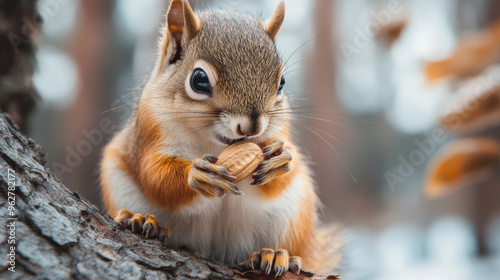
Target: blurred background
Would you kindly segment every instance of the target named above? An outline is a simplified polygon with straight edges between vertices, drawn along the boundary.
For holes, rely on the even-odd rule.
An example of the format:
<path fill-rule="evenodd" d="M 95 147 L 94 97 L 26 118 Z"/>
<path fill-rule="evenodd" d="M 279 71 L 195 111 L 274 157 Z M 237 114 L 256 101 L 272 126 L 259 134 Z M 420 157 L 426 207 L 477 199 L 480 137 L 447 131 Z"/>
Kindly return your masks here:
<path fill-rule="evenodd" d="M 319 195 L 324 205 L 322 221 L 340 223 L 344 226 L 346 260 L 341 279 L 424 279 L 434 280 L 500 279 L 500 179 L 497 152 L 500 130 L 495 124 L 500 118 L 499 70 L 500 56 L 500 2 L 495 0 L 320 0 L 314 1 L 286 0 L 286 20 L 277 38 L 277 46 L 286 66 L 286 94 L 292 99 L 295 120 L 294 132 L 306 158 L 310 159 L 317 182 Z M 7 41 L 2 39 L 0 57 L 0 102 L 8 96 L 23 96 L 1 110 L 10 112 L 30 137 L 42 145 L 48 154 L 48 165 L 71 190 L 77 191 L 94 203 L 102 207 L 99 195 L 98 168 L 102 148 L 122 125 L 133 109 L 134 101 L 150 71 L 155 58 L 157 37 L 169 4 L 168 0 L 84 0 L 2 1 L 3 18 L 15 18 Z M 270 16 L 278 2 L 267 0 L 192 0 L 191 4 L 196 12 L 215 8 L 235 10 L 266 18 Z M 32 81 L 32 70 L 7 65 L 33 65 L 33 52 L 37 61 Z M 440 173 L 451 169 L 461 171 L 454 178 Z M 473 108 L 457 97 L 463 95 L 468 100 L 478 100 Z M 446 122 L 452 113 L 461 118 L 461 122 Z M 459 145 L 446 151 L 441 148 L 450 144 Z M 38 17 L 31 9 L 35 4 L 38 10 Z M 494 99 L 478 98 L 489 94 Z"/>

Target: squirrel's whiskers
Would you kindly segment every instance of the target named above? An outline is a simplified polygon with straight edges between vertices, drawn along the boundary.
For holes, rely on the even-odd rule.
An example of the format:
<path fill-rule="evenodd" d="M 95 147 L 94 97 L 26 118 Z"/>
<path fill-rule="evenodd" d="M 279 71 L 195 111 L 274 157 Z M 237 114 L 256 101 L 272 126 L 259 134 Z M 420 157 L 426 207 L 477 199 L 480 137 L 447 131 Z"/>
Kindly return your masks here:
<path fill-rule="evenodd" d="M 147 232 L 147 238 L 160 238 L 165 246 L 200 252 L 202 256 L 231 264 L 241 263 L 249 269 L 261 269 L 267 274 L 273 272 L 278 276 L 289 271 L 297 273 L 303 268 L 322 274 L 330 273 L 339 263 L 339 245 L 334 231 L 319 225 L 317 209 L 319 205 L 310 171 L 291 136 L 293 121 L 328 142 L 321 134 L 336 139 L 323 130 L 297 123 L 295 119 L 306 118 L 305 114 L 294 115 L 284 90 L 286 82 L 285 67 L 276 50 L 275 39 L 284 19 L 285 7 L 282 1 L 268 20 L 255 19 L 247 15 L 226 11 L 210 11 L 194 13 L 187 0 L 172 0 L 160 38 L 156 63 L 137 101 L 134 112 L 124 127 L 105 148 L 101 165 L 102 196 L 108 212 L 123 226 L 137 232 Z M 235 164 L 248 161 L 243 146 L 230 146 L 236 143 L 253 145 L 252 165 L 229 168 L 217 164 L 219 155 L 228 147 L 240 147 Z M 237 182 L 229 170 L 245 170 Z M 169 226 L 156 229 L 160 224 Z M 255 154 L 261 148 L 262 155 Z"/>

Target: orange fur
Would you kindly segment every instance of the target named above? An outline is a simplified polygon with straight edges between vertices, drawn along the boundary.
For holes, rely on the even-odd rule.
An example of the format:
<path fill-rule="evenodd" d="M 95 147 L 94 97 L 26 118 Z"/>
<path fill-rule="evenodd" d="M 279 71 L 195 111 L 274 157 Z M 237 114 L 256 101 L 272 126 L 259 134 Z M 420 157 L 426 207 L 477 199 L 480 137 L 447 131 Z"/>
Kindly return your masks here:
<path fill-rule="evenodd" d="M 158 221 L 156 219 L 155 215 L 151 214 L 146 214 L 145 217 L 145 221 L 146 225 L 148 223 L 152 224 L 156 229 L 158 226 Z"/>
<path fill-rule="evenodd" d="M 130 210 L 124 209 L 120 211 L 116 214 L 115 221 L 117 222 L 121 222 L 123 220 L 129 220 L 133 215 L 134 214 L 129 211 Z"/>
<path fill-rule="evenodd" d="M 264 25 L 264 28 L 266 32 L 271 38 L 274 41 L 279 31 L 284 20 L 285 14 L 285 5 L 283 1 L 281 1 L 278 5 L 275 11 L 271 17 L 271 18 L 266 21 Z"/>
<path fill-rule="evenodd" d="M 173 210 L 192 203 L 197 196 L 197 192 L 188 185 L 188 173 L 192 163 L 176 157 L 170 157 L 154 153 L 144 157 L 142 164 L 142 171 L 139 175 L 139 185 L 148 199 L 158 206 Z"/>
<path fill-rule="evenodd" d="M 292 167 L 291 171 L 281 177 L 277 178 L 266 184 L 256 186 L 259 192 L 263 199 L 271 199 L 279 197 L 287 188 L 292 182 L 296 176 L 298 172 L 293 166 L 294 160 L 291 161 Z"/>
<path fill-rule="evenodd" d="M 282 135 L 284 137 L 276 138 L 272 138 L 263 143 L 259 144 L 260 147 L 263 148 L 269 145 L 273 141 L 277 139 L 282 139 L 285 143 L 285 147 L 290 147 L 293 158 L 290 164 L 291 170 L 286 174 L 273 180 L 267 184 L 255 186 L 259 191 L 259 192 L 263 199 L 271 199 L 279 197 L 287 188 L 292 182 L 295 178 L 298 173 L 298 167 L 296 163 L 299 161 L 298 155 L 295 151 L 296 149 L 288 138 L 286 133 L 288 129 L 286 128 Z"/>
<path fill-rule="evenodd" d="M 299 207 L 298 215 L 292 221 L 288 232 L 286 236 L 286 248 L 289 252 L 291 256 L 298 256 L 305 260 L 303 264 L 305 269 L 315 267 L 319 267 L 317 261 L 321 261 L 314 257 L 316 249 L 321 251 L 321 248 L 313 248 L 313 246 L 317 222 L 315 212 L 316 212 L 317 200 L 311 180 L 307 180 L 304 187 L 306 192 Z M 297 175 L 307 173 L 307 169 L 297 163 L 300 161 L 299 154 L 295 152 L 296 148 L 286 136 L 288 131 L 288 127 L 284 129 L 282 136 L 278 139 L 285 141 L 285 147 L 289 147 L 293 155 L 291 163 L 291 171 L 284 175 L 264 185 L 257 186 L 259 192 L 264 199 L 271 199 L 279 197 L 290 185 Z M 276 139 L 271 139 L 259 145 L 262 149 L 267 146 Z"/>
<path fill-rule="evenodd" d="M 108 184 L 105 180 L 101 179 L 101 193 L 102 199 L 108 214 L 109 215 L 114 218 L 115 218 L 116 214 L 118 210 L 115 204 L 111 198 L 110 197 Z"/>
<path fill-rule="evenodd" d="M 288 251 L 284 249 L 279 249 L 275 251 L 275 256 L 274 267 L 276 267 L 280 266 L 285 268 L 284 271 L 287 271 L 289 267 L 289 260 L 290 256 Z"/>
<path fill-rule="evenodd" d="M 198 194 L 187 183 L 188 174 L 192 163 L 177 157 L 173 157 L 159 153 L 159 144 L 162 143 L 162 134 L 159 123 L 153 117 L 152 113 L 146 110 L 142 110 L 139 114 L 138 119 L 138 145 L 136 154 L 132 158 L 139 159 L 138 163 L 134 161 L 129 161 L 130 165 L 135 166 L 135 177 L 139 186 L 147 197 L 151 201 L 157 206 L 164 207 L 170 210 L 174 210 L 178 208 L 192 203 Z"/>
<path fill-rule="evenodd" d="M 161 48 L 160 63 L 159 68 L 160 66 L 160 70 L 162 73 L 165 67 L 167 54 L 169 38 L 166 35 L 165 38 L 162 42 Z M 167 32 L 165 27 L 165 31 L 163 32 Z"/>
<path fill-rule="evenodd" d="M 198 199 L 203 193 L 210 196 L 215 189 L 203 190 L 202 186 L 214 178 L 202 172 L 197 175 L 195 171 L 190 171 L 193 163 L 180 157 L 186 156 L 190 160 L 203 151 L 184 151 L 176 130 L 181 124 L 187 129 L 195 129 L 203 118 L 196 118 L 176 112 L 205 112 L 206 126 L 210 125 L 219 111 L 235 110 L 229 114 L 247 116 L 256 112 L 263 114 L 273 109 L 288 109 L 288 104 L 276 99 L 278 80 L 269 77 L 279 78 L 282 73 L 280 69 L 281 62 L 269 37 L 263 31 L 273 39 L 278 31 L 284 16 L 283 2 L 262 31 L 262 25 L 256 26 L 252 19 L 235 16 L 233 20 L 225 20 L 225 16 L 218 18 L 219 12 L 194 14 L 186 0 L 173 0 L 167 16 L 167 20 L 156 66 L 141 96 L 134 115 L 126 126 L 105 149 L 102 169 L 102 196 L 109 213 L 114 216 L 121 202 L 112 200 L 111 186 L 115 182 L 114 191 L 129 190 L 130 186 L 119 188 L 123 172 L 138 187 L 149 201 L 158 207 L 174 211 L 180 208 L 202 202 Z M 306 164 L 301 162 L 300 155 L 290 139 L 290 123 L 287 123 L 277 137 L 260 144 L 261 149 L 267 146 L 275 139 L 283 140 L 287 154 L 275 161 L 267 163 L 261 172 L 275 171 L 268 179 L 275 178 L 266 184 L 255 186 L 259 198 L 278 211 L 286 209 L 286 220 L 280 224 L 280 228 L 257 223 L 244 225 L 251 227 L 270 227 L 269 234 L 264 231 L 262 238 L 274 239 L 269 244 L 276 244 L 285 234 L 284 249 L 289 250 L 289 255 L 281 250 L 276 251 L 281 255 L 274 261 L 280 269 L 286 271 L 288 266 L 298 269 L 303 257 L 305 269 L 319 268 L 327 256 L 321 252 L 322 246 L 318 239 L 331 240 L 318 235 L 316 206 L 318 202 Z M 186 74 L 199 56 L 203 57 L 221 77 L 210 106 L 190 99 L 187 91 L 184 95 Z M 203 239 L 196 249 L 206 248 L 206 255 L 212 255 L 226 262 L 228 252 L 223 251 L 213 254 L 214 249 L 219 247 L 217 241 Z M 174 246 L 184 245 L 185 239 L 194 236 L 189 234 L 182 235 L 183 230 L 189 231 L 195 227 L 186 226 L 179 217 L 178 228 L 173 228 L 173 234 L 184 238 L 171 238 Z M 272 269 L 274 248 L 262 256 L 267 270 Z M 138 231 L 145 219 L 137 214 L 131 217 L 133 231 Z M 226 26 L 233 27 L 235 19 L 241 26 L 242 33 L 228 34 Z M 285 197 L 295 202 L 279 205 L 267 200 Z M 160 240 L 168 240 L 169 233 L 168 228 L 159 228 Z M 241 46 L 250 47 L 247 53 L 251 59 L 241 61 Z M 231 36 L 227 43 L 221 45 L 217 34 Z M 289 186 L 297 186 L 299 193 L 286 196 Z M 147 200 L 139 196 L 140 204 L 137 208 L 148 209 Z M 292 184 L 298 176 L 305 181 L 303 186 Z M 187 140 L 185 149 L 190 149 L 199 143 Z M 219 151 L 223 147 L 207 145 L 209 151 Z M 125 205 L 134 205 L 134 198 L 126 197 Z M 146 220 L 156 226 L 154 216 L 146 216 Z M 162 209 L 153 208 L 158 217 L 163 216 Z M 236 249 L 233 254 L 237 260 L 243 257 Z M 256 76 L 247 83 L 241 77 Z M 201 186 L 195 190 L 194 175 Z M 288 162 L 291 171 L 284 168 L 278 169 Z M 234 61 L 219 66 L 220 61 Z M 210 211 L 203 219 L 210 221 Z M 163 69 L 173 70 L 164 74 Z M 268 116 L 270 121 L 277 117 Z M 265 82 L 255 84 L 254 80 Z M 187 181 L 190 177 L 192 188 Z M 278 216 L 273 222 L 280 221 Z M 260 63 L 248 65 L 255 61 Z M 176 122 L 172 127 L 170 121 Z M 107 181 L 115 179 L 120 182 Z M 228 224 L 224 226 L 239 226 Z"/>
<path fill-rule="evenodd" d="M 291 222 L 289 230 L 286 237 L 286 246 L 291 256 L 301 256 L 305 261 L 303 266 L 307 269 L 310 265 L 308 261 L 311 250 L 315 249 L 311 247 L 316 224 L 315 215 L 310 214 L 315 212 L 315 195 L 311 185 L 309 184 L 306 189 L 307 192 L 301 203 L 299 212 L 296 218 Z"/>
<path fill-rule="evenodd" d="M 130 223 L 136 222 L 142 226 L 143 224 L 145 219 L 143 215 L 141 214 L 137 213 L 133 215 L 130 219 Z"/>
<path fill-rule="evenodd" d="M 117 140 L 110 143 L 106 148 L 104 152 L 106 158 L 113 161 L 118 167 L 121 170 L 128 174 L 131 180 L 135 181 L 149 200 L 158 206 L 173 210 L 183 206 L 191 204 L 199 194 L 189 186 L 187 182 L 188 173 L 192 163 L 183 159 L 162 154 L 158 150 L 163 138 L 159 124 L 153 117 L 150 111 L 143 109 L 138 114 L 138 118 L 135 139 L 125 139 L 132 143 L 127 146 L 129 151 L 124 151 L 122 147 L 124 144 Z M 106 179 L 102 177 L 102 192 L 103 200 L 110 215 L 114 216 L 118 209 L 110 196 Z M 104 164 L 101 171 L 103 175 L 108 173 Z"/>
<path fill-rule="evenodd" d="M 101 164 L 101 188 L 102 198 L 107 210 L 108 214 L 114 218 L 118 210 L 119 210 L 114 201 L 111 199 L 109 191 L 109 184 L 110 184 L 104 176 L 110 172 L 105 164 Z M 126 164 L 123 160 L 116 145 L 109 145 L 104 149 L 105 159 L 113 161 L 113 162 L 117 167 L 126 172 L 127 169 Z"/>

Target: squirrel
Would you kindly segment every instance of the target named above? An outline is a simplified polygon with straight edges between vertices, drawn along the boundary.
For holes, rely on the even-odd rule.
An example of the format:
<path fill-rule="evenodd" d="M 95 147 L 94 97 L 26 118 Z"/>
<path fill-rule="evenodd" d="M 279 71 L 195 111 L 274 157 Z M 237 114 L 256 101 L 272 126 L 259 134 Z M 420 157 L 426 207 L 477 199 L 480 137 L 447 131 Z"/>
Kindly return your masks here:
<path fill-rule="evenodd" d="M 125 227 L 148 238 L 160 238 L 165 246 L 174 249 L 180 248 L 200 253 L 203 257 L 229 264 L 241 264 L 248 269 L 260 269 L 267 274 L 273 272 L 278 276 L 288 271 L 298 273 L 303 269 L 322 274 L 331 273 L 342 261 L 335 227 L 320 226 L 318 219 L 319 202 L 309 168 L 291 138 L 291 107 L 283 89 L 285 84 L 284 65 L 277 52 L 275 39 L 284 20 L 285 4 L 281 1 L 271 17 L 266 22 L 241 13 L 226 11 L 206 11 L 194 13 L 187 0 L 172 0 L 166 16 L 166 23 L 161 32 L 156 63 L 138 99 L 133 115 L 104 149 L 101 165 L 101 193 L 107 212 Z M 242 140 L 253 142 L 262 147 L 264 159 L 252 176 L 236 184 L 231 181 L 232 176 L 227 169 L 216 164 L 217 157 L 227 146 Z"/>

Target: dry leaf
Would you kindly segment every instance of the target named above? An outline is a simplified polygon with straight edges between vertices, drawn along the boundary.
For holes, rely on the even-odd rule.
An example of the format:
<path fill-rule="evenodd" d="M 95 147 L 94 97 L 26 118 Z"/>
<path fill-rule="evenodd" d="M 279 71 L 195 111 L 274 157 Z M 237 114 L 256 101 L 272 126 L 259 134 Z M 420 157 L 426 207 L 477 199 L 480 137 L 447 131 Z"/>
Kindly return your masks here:
<path fill-rule="evenodd" d="M 428 83 L 433 83 L 442 78 L 449 76 L 454 76 L 457 78 L 464 78 L 476 75 L 483 71 L 484 69 L 500 60 L 500 21 L 498 21 L 478 33 L 466 35 L 462 37 L 453 53 L 446 59 L 439 61 L 428 62 L 425 68 Z"/>
<path fill-rule="evenodd" d="M 461 134 L 466 133 L 474 133 L 493 126 L 500 123 L 500 67 L 496 66 L 489 69 L 480 76 L 468 81 L 456 91 L 453 97 L 453 101 L 447 104 L 444 109 L 445 113 L 441 120 L 441 124 L 452 132 Z"/>
<path fill-rule="evenodd" d="M 434 163 L 430 165 L 426 185 L 426 195 L 431 198 L 436 198 L 444 196 L 464 186 L 473 184 L 485 179 L 494 174 L 500 163 L 500 143 L 492 139 L 484 138 L 473 138 L 467 139 L 459 140 L 444 148 L 442 152 L 435 158 Z"/>
<path fill-rule="evenodd" d="M 378 30 L 375 35 L 375 38 L 383 42 L 389 47 L 397 40 L 399 39 L 403 31 L 406 27 L 408 22 L 408 18 L 407 17 L 404 17 L 391 21 L 386 24 L 382 25 Z"/>

